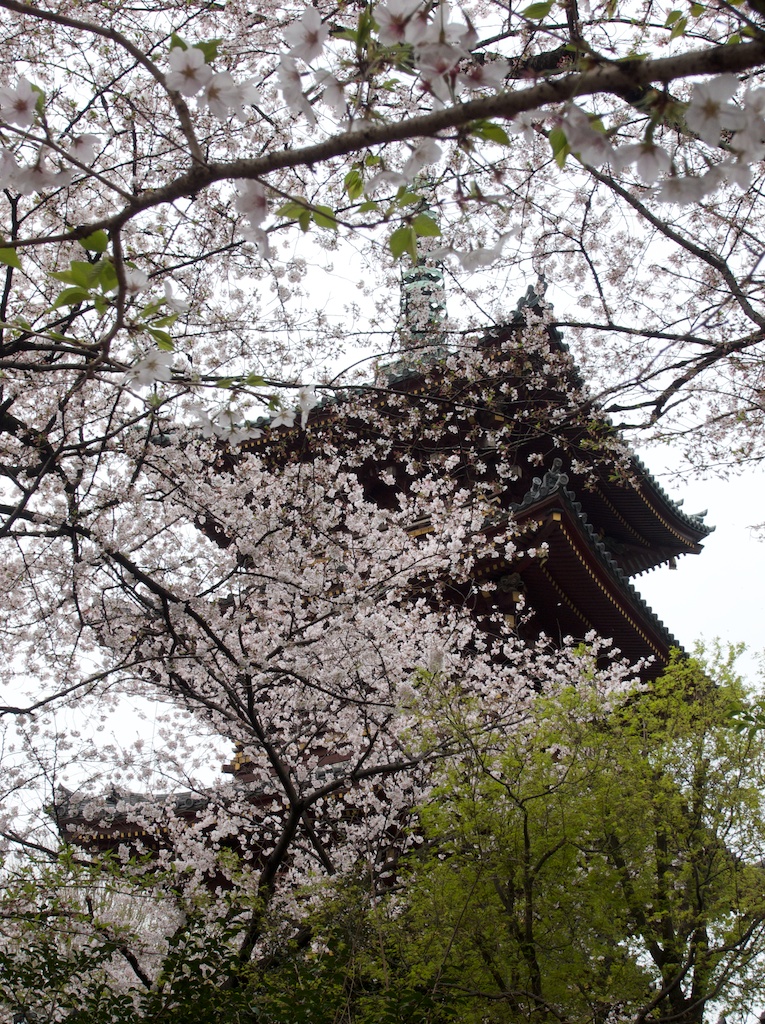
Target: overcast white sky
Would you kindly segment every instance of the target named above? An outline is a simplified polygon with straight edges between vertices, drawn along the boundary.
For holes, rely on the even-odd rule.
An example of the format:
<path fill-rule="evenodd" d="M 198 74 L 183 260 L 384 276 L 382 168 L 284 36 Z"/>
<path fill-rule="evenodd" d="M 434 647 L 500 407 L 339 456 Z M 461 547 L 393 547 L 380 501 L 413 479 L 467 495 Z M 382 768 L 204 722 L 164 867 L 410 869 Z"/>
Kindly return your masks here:
<path fill-rule="evenodd" d="M 727 481 L 713 478 L 686 483 L 678 482 L 677 475 L 663 468 L 666 463 L 665 453 L 649 450 L 640 453 L 645 463 L 671 497 L 684 500 L 683 511 L 694 513 L 709 509 L 705 522 L 717 528 L 704 543 L 704 550 L 699 556 L 689 555 L 678 559 L 676 572 L 663 568 L 636 578 L 633 582 L 644 598 L 684 647 L 690 648 L 697 639 L 711 640 L 717 637 L 725 641 L 747 643 L 748 652 L 741 664 L 750 682 L 762 675 L 759 656 L 765 648 L 765 541 L 757 539 L 751 526 L 765 521 L 765 466 Z"/>

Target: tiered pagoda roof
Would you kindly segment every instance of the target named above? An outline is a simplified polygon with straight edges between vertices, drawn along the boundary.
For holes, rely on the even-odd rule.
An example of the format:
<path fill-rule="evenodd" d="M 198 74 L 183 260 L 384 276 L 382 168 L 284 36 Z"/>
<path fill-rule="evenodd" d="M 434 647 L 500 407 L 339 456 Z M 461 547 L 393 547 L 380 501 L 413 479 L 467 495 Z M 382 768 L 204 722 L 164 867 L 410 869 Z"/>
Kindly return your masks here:
<path fill-rule="evenodd" d="M 511 564 L 499 558 L 476 566 L 476 611 L 501 610 L 528 641 L 543 633 L 556 643 L 566 636 L 581 638 L 591 631 L 608 638 L 629 660 L 651 659 L 648 677 L 661 671 L 677 642 L 636 591 L 630 579 L 659 565 L 674 565 L 679 555 L 700 553 L 703 540 L 711 531 L 700 516 L 687 515 L 664 491 L 587 396 L 580 376 L 556 328 L 547 329 L 548 353 L 527 352 L 520 337 L 529 317 L 543 315 L 539 298 L 530 288 L 507 325 L 488 333 L 476 344 L 483 357 L 481 374 L 474 379 L 449 370 L 449 354 L 443 347 L 419 362 L 410 352 L 384 370 L 379 385 L 321 406 L 310 417 L 308 429 L 269 431 L 244 447 L 269 461 L 310 460 L 330 441 L 340 452 L 385 434 L 390 438 L 384 455 L 376 454 L 357 469 L 370 499 L 385 507 L 394 507 L 398 494 L 412 487 L 402 463 L 420 465 L 423 472 L 438 472 L 439 463 L 450 457 L 450 474 L 492 502 L 492 517 L 497 523 L 512 520 L 522 528 L 524 550 L 545 548 L 545 555 L 523 555 Z M 397 433 L 396 423 L 408 423 L 413 412 L 419 424 L 418 431 Z M 427 518 L 410 525 L 413 538 L 431 530 Z M 468 597 L 462 587 L 454 594 L 463 603 Z M 512 422 L 510 433 L 499 429 Z"/>

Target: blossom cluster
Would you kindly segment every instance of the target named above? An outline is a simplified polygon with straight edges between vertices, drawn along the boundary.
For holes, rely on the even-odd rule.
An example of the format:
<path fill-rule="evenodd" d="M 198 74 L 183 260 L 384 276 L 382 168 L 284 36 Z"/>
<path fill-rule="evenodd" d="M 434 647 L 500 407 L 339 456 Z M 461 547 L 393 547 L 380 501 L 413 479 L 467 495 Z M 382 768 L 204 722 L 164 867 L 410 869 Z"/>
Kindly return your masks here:
<path fill-rule="evenodd" d="M 225 120 L 233 115 L 244 122 L 247 116 L 245 108 L 257 103 L 258 93 L 253 83 L 248 81 L 237 83 L 229 71 L 215 72 L 205 58 L 204 52 L 198 47 L 172 46 L 168 60 L 171 69 L 165 76 L 166 87 L 186 97 L 196 97 L 200 108 L 207 109 L 220 119 Z"/>
<path fill-rule="evenodd" d="M 596 166 L 608 164 L 617 172 L 634 163 L 645 184 L 653 185 L 666 174 L 657 192 L 658 201 L 682 204 L 698 202 L 728 180 L 745 189 L 751 181 L 751 165 L 765 157 L 765 89 L 747 89 L 738 105 L 731 102 L 741 86 L 739 79 L 730 73 L 694 85 L 684 116 L 688 129 L 710 147 L 719 147 L 723 133 L 727 133 L 726 148 L 732 155 L 711 165 L 703 175 L 681 174 L 674 164 L 671 154 L 648 137 L 643 143 L 615 146 L 605 131 L 596 127 L 594 120 L 586 111 L 574 104 L 568 106 L 559 121 L 569 146 L 584 162 Z"/>

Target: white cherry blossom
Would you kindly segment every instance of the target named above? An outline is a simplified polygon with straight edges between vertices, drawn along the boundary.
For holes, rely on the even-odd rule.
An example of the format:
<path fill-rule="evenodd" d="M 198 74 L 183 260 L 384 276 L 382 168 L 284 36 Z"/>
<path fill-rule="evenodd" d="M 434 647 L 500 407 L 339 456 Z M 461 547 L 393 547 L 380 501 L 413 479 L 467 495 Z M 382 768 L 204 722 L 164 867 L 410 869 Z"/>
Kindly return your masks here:
<path fill-rule="evenodd" d="M 96 149 L 99 143 L 99 137 L 93 134 L 86 133 L 78 136 L 73 139 L 69 149 L 70 155 L 80 163 L 90 166 L 95 159 L 96 153 Z"/>
<path fill-rule="evenodd" d="M 429 42 L 417 47 L 415 58 L 421 81 L 438 101 L 445 104 L 451 99 L 452 95 L 457 66 L 468 54 L 456 46 L 441 42 Z"/>
<path fill-rule="evenodd" d="M 433 139 L 427 138 L 418 142 L 404 166 L 401 173 L 406 180 L 411 181 L 425 167 L 438 162 L 442 155 L 442 147 Z"/>
<path fill-rule="evenodd" d="M 329 34 L 329 26 L 323 23 L 319 12 L 313 7 L 307 7 L 301 17 L 300 21 L 290 26 L 284 30 L 284 37 L 290 48 L 289 54 L 293 57 L 300 58 L 309 63 L 320 55 L 323 51 L 325 42 Z"/>
<path fill-rule="evenodd" d="M 624 146 L 615 151 L 614 164 L 620 168 L 636 163 L 638 173 L 646 183 L 651 184 L 655 183 L 661 175 L 669 170 L 671 165 L 671 159 L 668 153 L 663 148 L 651 143 L 643 143 Z"/>
<path fill-rule="evenodd" d="M 416 44 L 424 40 L 428 30 L 427 10 L 419 0 L 390 0 L 383 4 L 377 4 L 374 9 L 374 17 L 379 27 L 379 38 L 383 45 L 390 46 L 403 43 Z"/>
<path fill-rule="evenodd" d="M 683 205 L 698 202 L 710 192 L 710 183 L 705 177 L 691 176 L 673 176 L 665 179 L 657 192 L 656 197 L 660 202 L 673 203 Z"/>
<path fill-rule="evenodd" d="M 458 84 L 469 90 L 497 90 L 503 87 L 510 68 L 509 61 L 498 59 L 480 64 L 472 64 L 464 71 L 460 72 L 457 78 Z"/>
<path fill-rule="evenodd" d="M 310 411 L 319 403 L 320 399 L 316 394 L 314 386 L 304 386 L 299 389 L 297 404 L 301 414 L 301 427 L 305 428 Z"/>
<path fill-rule="evenodd" d="M 317 86 L 322 89 L 321 99 L 323 103 L 327 105 L 338 118 L 342 118 L 346 114 L 347 104 L 343 85 L 334 74 L 326 70 L 321 70 L 314 75 Z"/>
<path fill-rule="evenodd" d="M 20 193 L 28 196 L 51 189 L 66 187 L 71 183 L 73 176 L 71 170 L 57 171 L 50 168 L 47 163 L 47 150 L 41 149 L 34 164 L 19 167 L 13 174 L 13 183 Z"/>
<path fill-rule="evenodd" d="M 159 382 L 169 382 L 172 378 L 172 370 L 174 359 L 174 353 L 157 350 L 151 350 L 134 364 L 128 373 L 128 377 L 131 382 L 139 387 L 152 385 Z"/>
<path fill-rule="evenodd" d="M 2 149 L 0 152 L 0 183 L 2 183 L 2 187 L 13 187 L 15 185 L 20 168 L 14 154 L 8 150 Z"/>
<path fill-rule="evenodd" d="M 742 100 L 742 108 L 740 112 L 740 118 L 731 141 L 731 148 L 736 154 L 739 160 L 749 163 L 754 163 L 765 158 L 765 89 L 747 89 Z"/>
<path fill-rule="evenodd" d="M 205 107 L 221 120 L 225 120 L 236 110 L 240 109 L 242 105 L 240 98 L 240 89 L 230 72 L 224 71 L 212 75 L 199 101 L 200 105 Z"/>
<path fill-rule="evenodd" d="M 148 275 L 143 271 L 137 268 L 125 268 L 124 272 L 125 286 L 126 292 L 131 295 L 135 295 L 146 289 L 148 285 Z"/>
<path fill-rule="evenodd" d="M 237 196 L 234 204 L 237 211 L 243 214 L 254 227 L 262 224 L 268 214 L 268 207 L 265 189 L 259 181 L 253 180 L 239 180 L 237 184 Z"/>
<path fill-rule="evenodd" d="M 517 237 L 518 233 L 517 228 L 500 235 L 493 247 L 480 247 L 464 252 L 455 251 L 455 253 L 465 271 L 471 272 L 494 263 L 499 257 L 508 238 Z"/>
<path fill-rule="evenodd" d="M 0 117 L 7 122 L 23 127 L 29 127 L 34 123 L 36 116 L 36 106 L 40 95 L 26 78 L 22 77 L 18 80 L 16 88 L 0 87 Z"/>
<path fill-rule="evenodd" d="M 613 147 L 605 134 L 594 129 L 591 124 L 590 118 L 586 112 L 575 105 L 569 105 L 561 124 L 572 152 L 578 154 L 584 163 L 599 166 L 610 161 L 614 158 L 614 151 Z"/>
<path fill-rule="evenodd" d="M 173 312 L 180 313 L 188 311 L 189 307 L 189 303 L 176 297 L 173 291 L 171 280 L 166 280 L 163 285 L 165 296 L 165 303 Z"/>
<path fill-rule="evenodd" d="M 272 429 L 282 426 L 289 428 L 294 426 L 296 415 L 296 411 L 293 409 L 281 408 L 274 413 L 269 424 Z"/>
<path fill-rule="evenodd" d="M 534 108 L 521 114 L 516 117 L 506 125 L 506 131 L 511 135 L 522 134 L 527 141 L 531 142 L 534 138 L 536 134 L 536 126 L 545 121 L 549 114 L 542 109 Z"/>
<path fill-rule="evenodd" d="M 294 114 L 303 114 L 313 124 L 316 120 L 312 108 L 303 91 L 301 77 L 294 59 L 290 54 L 282 54 L 277 72 L 278 83 L 286 104 Z"/>
<path fill-rule="evenodd" d="M 203 51 L 197 47 L 190 47 L 186 49 L 176 46 L 171 49 L 168 58 L 171 70 L 166 76 L 166 83 L 168 88 L 188 97 L 194 96 L 202 90 L 211 80 L 213 73 L 212 69 L 206 62 Z"/>
<path fill-rule="evenodd" d="M 709 145 L 718 145 L 722 129 L 735 130 L 741 123 L 741 110 L 728 102 L 736 92 L 740 84 L 736 75 L 724 74 L 708 81 L 694 85 L 690 103 L 685 114 L 686 123 L 690 129 Z"/>

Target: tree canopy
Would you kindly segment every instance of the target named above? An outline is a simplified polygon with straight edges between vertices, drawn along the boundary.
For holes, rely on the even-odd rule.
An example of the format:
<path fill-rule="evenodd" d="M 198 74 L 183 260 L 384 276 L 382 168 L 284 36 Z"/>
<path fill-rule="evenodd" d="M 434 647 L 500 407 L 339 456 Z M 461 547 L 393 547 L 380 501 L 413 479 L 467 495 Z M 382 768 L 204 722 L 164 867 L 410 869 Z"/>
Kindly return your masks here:
<path fill-rule="evenodd" d="M 247 4 L 31 5 L 9 0 L 3 10 L 2 170 L 6 211 L 2 370 L 8 382 L 35 376 L 36 417 L 15 397 L 6 423 L 40 433 L 49 407 L 106 403 L 112 431 L 146 407 L 149 384 L 166 416 L 195 415 L 209 429 L 237 441 L 276 400 L 291 410 L 294 394 L 274 387 L 323 384 L 318 367 L 354 336 L 379 352 L 396 325 L 395 260 L 433 253 L 445 263 L 464 312 L 448 324 L 453 336 L 507 315 L 507 286 L 542 275 L 559 289 L 559 317 L 589 355 L 587 373 L 618 421 L 689 437 L 687 449 L 700 464 L 760 458 L 762 321 L 759 238 L 763 29 L 758 4 L 535 3 L 515 9 L 489 3 L 461 8 L 399 0 L 374 5 L 257 7 Z M 329 303 L 316 277 L 342 266 L 352 251 L 359 298 Z M 95 445 L 95 420 L 85 432 Z"/>

